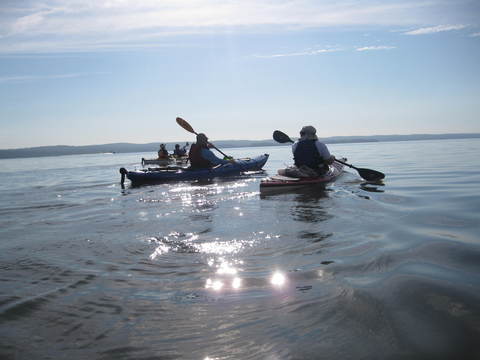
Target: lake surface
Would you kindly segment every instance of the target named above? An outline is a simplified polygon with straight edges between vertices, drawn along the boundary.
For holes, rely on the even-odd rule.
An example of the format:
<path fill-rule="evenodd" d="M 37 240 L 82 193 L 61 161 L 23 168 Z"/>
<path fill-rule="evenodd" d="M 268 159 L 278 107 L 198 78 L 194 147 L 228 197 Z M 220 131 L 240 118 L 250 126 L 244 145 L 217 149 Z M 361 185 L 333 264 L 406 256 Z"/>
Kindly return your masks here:
<path fill-rule="evenodd" d="M 223 149 L 235 158 L 270 153 L 264 174 L 199 183 L 185 182 L 121 189 L 119 167 L 140 167 L 139 161 L 155 154 L 107 154 L 0 160 L 0 359 L 390 359 L 480 359 L 480 139 L 329 145 L 336 157 L 345 156 L 357 167 L 379 170 L 387 174 L 383 184 L 365 184 L 355 170 L 350 169 L 326 189 L 311 189 L 267 196 L 259 194 L 260 179 L 291 163 L 290 147 Z"/>

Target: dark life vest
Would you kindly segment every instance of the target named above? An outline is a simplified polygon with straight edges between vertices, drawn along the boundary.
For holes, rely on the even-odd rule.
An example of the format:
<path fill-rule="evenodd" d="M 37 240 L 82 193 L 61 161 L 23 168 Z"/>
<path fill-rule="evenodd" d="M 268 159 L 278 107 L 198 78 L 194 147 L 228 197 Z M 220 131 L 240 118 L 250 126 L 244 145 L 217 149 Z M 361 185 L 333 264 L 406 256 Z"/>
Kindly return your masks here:
<path fill-rule="evenodd" d="M 209 161 L 207 160 L 202 157 L 202 149 L 205 147 L 200 146 L 195 143 L 193 143 L 190 148 L 189 154 L 189 158 L 191 166 L 191 168 L 197 168 L 195 169 L 206 168 L 210 168 L 214 165 Z"/>
<path fill-rule="evenodd" d="M 315 144 L 316 140 L 303 140 L 298 142 L 294 154 L 294 161 L 296 166 L 299 167 L 303 165 L 315 169 L 321 167 L 323 167 L 324 163 L 323 159 L 321 157 Z"/>

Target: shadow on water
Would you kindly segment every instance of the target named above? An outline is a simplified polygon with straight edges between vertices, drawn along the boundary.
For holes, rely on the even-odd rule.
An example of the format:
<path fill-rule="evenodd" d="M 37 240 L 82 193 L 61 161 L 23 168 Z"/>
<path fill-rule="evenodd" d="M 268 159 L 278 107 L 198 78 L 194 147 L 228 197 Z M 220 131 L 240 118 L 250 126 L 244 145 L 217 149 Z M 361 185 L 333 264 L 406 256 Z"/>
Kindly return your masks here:
<path fill-rule="evenodd" d="M 271 190 L 268 192 L 260 192 L 260 198 L 266 200 L 278 200 L 284 197 L 288 197 L 288 200 L 293 200 L 297 199 L 300 201 L 306 201 L 328 197 L 329 190 L 322 186 L 310 186 L 306 187 L 301 187 L 297 189 L 279 189 Z"/>
<path fill-rule="evenodd" d="M 293 204 L 291 210 L 292 219 L 301 222 L 312 223 L 321 222 L 327 220 L 332 217 L 326 210 L 325 203 L 328 199 L 328 192 L 324 189 L 318 189 L 314 188 L 307 191 L 303 191 L 296 194 L 293 200 Z"/>
<path fill-rule="evenodd" d="M 309 187 L 307 188 L 295 189 L 285 192 L 260 194 L 260 198 L 263 200 L 280 201 L 284 204 L 289 204 L 290 208 L 290 214 L 293 220 L 301 222 L 312 223 L 320 222 L 330 219 L 332 215 L 328 214 L 326 207 L 326 203 L 328 203 L 330 191 L 322 187 Z"/>

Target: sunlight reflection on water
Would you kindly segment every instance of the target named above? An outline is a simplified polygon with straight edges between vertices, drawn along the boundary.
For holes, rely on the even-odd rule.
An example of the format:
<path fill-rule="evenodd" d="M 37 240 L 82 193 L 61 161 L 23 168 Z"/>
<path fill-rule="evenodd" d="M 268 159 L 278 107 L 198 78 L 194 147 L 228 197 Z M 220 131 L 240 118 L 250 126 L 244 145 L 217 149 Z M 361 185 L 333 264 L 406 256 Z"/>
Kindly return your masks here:
<path fill-rule="evenodd" d="M 284 274 L 278 271 L 276 271 L 272 276 L 270 280 L 271 284 L 275 286 L 280 287 L 284 285 L 286 281 L 286 278 Z"/>

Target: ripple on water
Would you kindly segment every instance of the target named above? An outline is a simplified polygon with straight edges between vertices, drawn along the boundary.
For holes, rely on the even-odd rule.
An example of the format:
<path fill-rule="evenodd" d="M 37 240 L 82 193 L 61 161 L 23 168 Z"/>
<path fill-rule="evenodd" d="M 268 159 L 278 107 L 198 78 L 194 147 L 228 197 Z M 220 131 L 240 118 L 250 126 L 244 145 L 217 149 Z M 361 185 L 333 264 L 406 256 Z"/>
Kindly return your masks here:
<path fill-rule="evenodd" d="M 420 359 L 480 358 L 477 342 L 480 337 L 478 218 L 478 182 L 478 143 L 457 159 L 462 142 L 449 142 L 446 154 L 444 142 L 353 144 L 331 144 L 333 152 L 351 154 L 352 163 L 386 172 L 387 178 L 380 184 L 365 183 L 353 170 L 325 189 L 311 189 L 269 196 L 258 195 L 260 177 L 155 185 L 121 190 L 111 182 L 118 179 L 118 167 L 138 161 L 142 156 L 115 154 L 116 160 L 104 165 L 79 157 L 43 159 L 47 169 L 40 178 L 30 168 L 37 168 L 37 159 L 4 176 L 1 186 L 0 267 L 0 358 L 109 358 L 282 359 L 348 358 L 371 359 Z M 288 147 L 272 147 L 272 155 L 266 167 L 271 175 L 292 155 Z"/>

